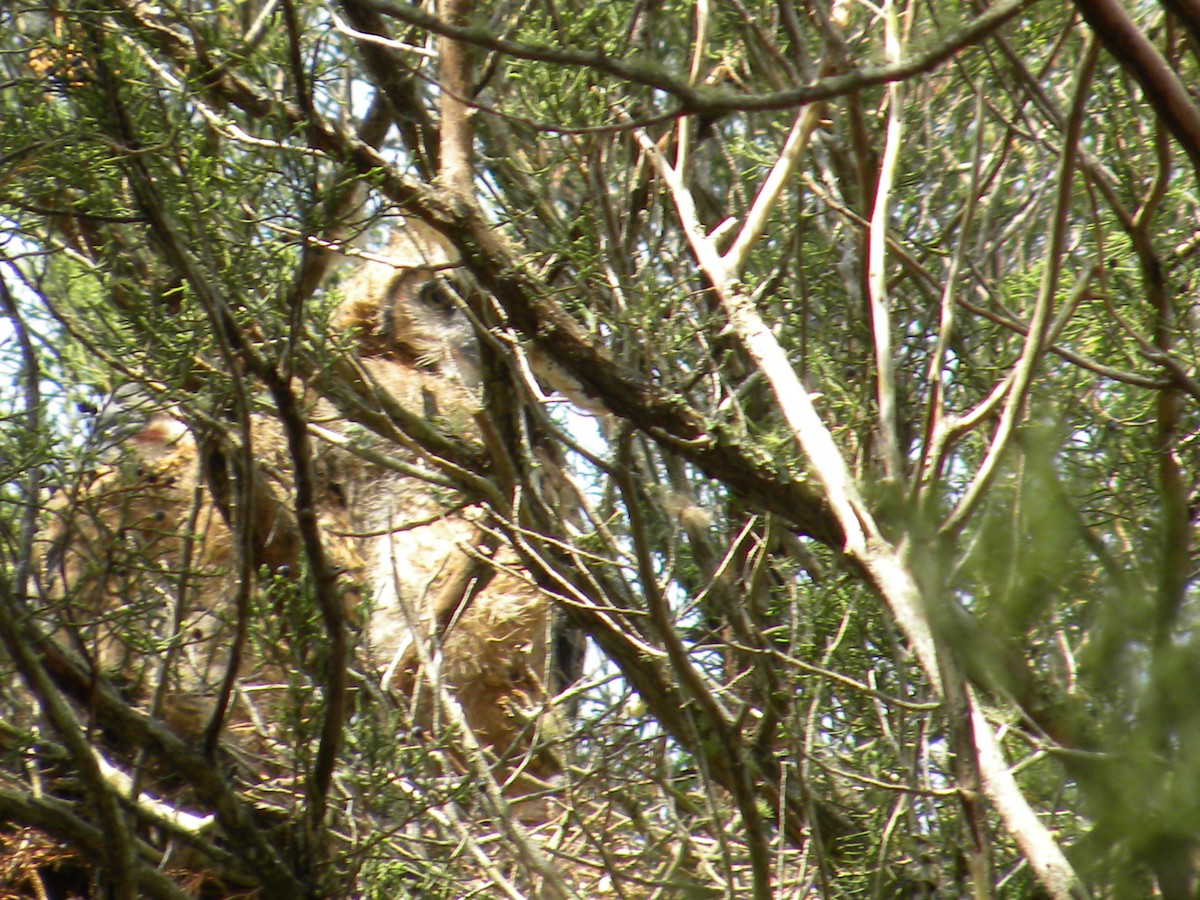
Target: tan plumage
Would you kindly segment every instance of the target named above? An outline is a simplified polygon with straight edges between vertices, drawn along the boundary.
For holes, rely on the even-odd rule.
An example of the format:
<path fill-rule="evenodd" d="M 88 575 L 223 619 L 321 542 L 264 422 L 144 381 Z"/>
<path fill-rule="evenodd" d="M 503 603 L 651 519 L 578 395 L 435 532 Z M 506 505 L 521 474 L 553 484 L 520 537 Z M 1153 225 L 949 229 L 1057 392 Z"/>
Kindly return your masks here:
<path fill-rule="evenodd" d="M 233 598 L 238 590 L 236 522 L 239 484 L 252 484 L 255 514 L 251 529 L 255 569 L 269 577 L 253 584 L 255 615 L 262 636 L 241 665 L 237 702 L 228 722 L 240 745 L 262 753 L 283 737 L 270 722 L 296 685 L 295 660 L 277 598 L 303 564 L 293 502 L 292 465 L 280 423 L 268 413 L 254 415 L 251 436 L 257 468 L 250 482 L 237 480 L 235 446 L 201 447 L 178 414 L 159 409 L 120 446 L 120 459 L 56 499 L 42 539 L 42 579 L 47 621 L 72 623 L 57 632 L 146 705 L 167 659 L 168 691 L 164 719 L 195 735 L 204 727 L 227 663 L 235 625 Z M 527 717 L 545 698 L 541 675 L 546 665 L 547 600 L 518 572 L 516 557 L 480 531 L 481 510 L 465 505 L 451 491 L 362 459 L 344 447 L 360 443 L 419 469 L 430 465 L 420 455 L 366 434 L 310 390 L 309 417 L 331 440 L 314 442 L 319 521 L 326 550 L 357 624 L 357 662 L 379 686 L 402 697 L 423 696 L 422 660 L 438 659 L 440 677 L 456 696 L 480 742 L 500 758 L 519 751 Z M 395 235 L 378 260 L 362 264 L 346 282 L 331 324 L 341 334 L 351 336 L 366 375 L 399 406 L 473 440 L 477 407 L 474 338 L 469 321 L 443 293 L 454 257 L 430 230 L 414 225 Z M 228 481 L 221 503 L 214 500 L 214 452 Z M 414 705 L 420 719 L 432 722 L 431 703 Z"/>

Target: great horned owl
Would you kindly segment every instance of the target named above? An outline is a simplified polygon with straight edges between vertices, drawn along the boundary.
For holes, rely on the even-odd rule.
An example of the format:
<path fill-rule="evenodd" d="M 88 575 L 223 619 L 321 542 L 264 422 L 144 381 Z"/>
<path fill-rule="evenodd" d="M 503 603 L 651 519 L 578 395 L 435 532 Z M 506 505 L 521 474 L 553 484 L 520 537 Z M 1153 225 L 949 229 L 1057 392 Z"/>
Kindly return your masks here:
<path fill-rule="evenodd" d="M 251 434 L 257 465 L 253 473 L 223 474 L 236 483 L 217 489 L 211 456 L 180 417 L 156 404 L 144 427 L 131 429 L 121 458 L 55 500 L 43 542 L 43 593 L 59 633 L 144 702 L 164 677 L 177 709 L 201 713 L 177 725 L 192 732 L 204 724 L 205 705 L 223 678 L 235 622 L 233 599 L 239 587 L 239 534 L 250 534 L 253 569 L 269 581 L 254 584 L 256 616 L 272 617 L 272 587 L 293 577 L 303 564 L 293 498 L 292 463 L 279 421 L 267 412 L 253 415 Z M 548 603 L 529 579 L 519 574 L 518 559 L 483 530 L 483 511 L 420 477 L 422 466 L 434 471 L 421 453 L 392 445 L 341 419 L 334 406 L 310 390 L 307 410 L 314 434 L 331 438 L 315 442 L 319 521 L 326 550 L 362 626 L 357 655 L 382 688 L 427 697 L 421 667 L 437 660 L 438 679 L 455 694 L 480 742 L 502 759 L 524 752 L 530 714 L 545 698 Z M 353 335 L 361 366 L 379 391 L 408 411 L 449 424 L 470 440 L 478 407 L 476 345 L 472 325 L 452 293 L 453 254 L 433 232 L 415 225 L 397 232 L 377 260 L 362 264 L 346 282 L 331 323 L 341 332 Z M 270 710 L 285 699 L 289 672 L 285 638 L 273 645 L 268 635 L 244 659 L 231 727 L 271 740 Z M 348 445 L 391 455 L 404 463 L 403 473 L 356 455 Z M 239 531 L 239 490 L 253 492 L 253 521 Z M 237 457 L 236 447 L 216 448 L 217 456 Z"/>
<path fill-rule="evenodd" d="M 395 231 L 386 247 L 377 257 L 360 265 L 343 289 L 344 297 L 333 319 L 333 327 L 340 332 L 353 331 L 357 336 L 360 354 L 365 358 L 386 359 L 461 381 L 474 388 L 478 381 L 478 345 L 471 322 L 464 313 L 453 276 L 458 257 L 441 236 L 415 220 L 405 229 Z"/>
<path fill-rule="evenodd" d="M 371 603 L 363 641 L 366 657 L 379 667 L 382 684 L 410 693 L 419 689 L 421 658 L 438 660 L 440 678 L 454 690 L 470 724 L 484 744 L 501 754 L 511 751 L 532 710 L 544 698 L 543 677 L 547 662 L 548 601 L 528 578 L 513 573 L 520 568 L 514 553 L 486 538 L 479 509 L 453 509 L 454 501 L 416 477 L 367 466 L 354 476 L 348 507 L 357 534 Z M 452 275 L 457 258 L 438 234 L 416 223 L 395 233 L 378 261 L 364 263 L 347 283 L 334 322 L 340 329 L 358 332 L 362 364 L 373 379 L 410 410 L 420 410 L 447 423 L 462 436 L 473 438 L 478 407 L 478 346 L 472 325 L 463 310 Z"/>

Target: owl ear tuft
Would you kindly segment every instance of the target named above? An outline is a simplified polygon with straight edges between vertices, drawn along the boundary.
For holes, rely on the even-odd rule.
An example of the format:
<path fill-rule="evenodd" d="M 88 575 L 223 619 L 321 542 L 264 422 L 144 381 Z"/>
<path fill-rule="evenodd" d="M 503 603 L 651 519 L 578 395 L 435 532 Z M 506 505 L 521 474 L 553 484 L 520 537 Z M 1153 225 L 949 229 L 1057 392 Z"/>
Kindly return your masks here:
<path fill-rule="evenodd" d="M 395 228 L 382 255 L 398 265 L 410 268 L 436 270 L 455 267 L 460 264 L 460 256 L 449 240 L 422 220 L 411 218 L 405 220 L 405 224 Z"/>

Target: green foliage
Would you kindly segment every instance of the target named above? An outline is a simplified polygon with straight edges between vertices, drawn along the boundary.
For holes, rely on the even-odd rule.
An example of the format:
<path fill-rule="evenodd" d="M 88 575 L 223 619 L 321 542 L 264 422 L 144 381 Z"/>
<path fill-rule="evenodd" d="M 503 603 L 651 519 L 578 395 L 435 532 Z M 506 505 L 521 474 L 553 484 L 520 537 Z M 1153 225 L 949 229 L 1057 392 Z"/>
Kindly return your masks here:
<path fill-rule="evenodd" d="M 367 898 L 491 896 L 552 890 L 531 845 L 585 897 L 602 890 L 625 896 L 1040 896 L 1044 882 L 989 793 L 959 698 L 985 712 L 1024 798 L 1097 898 L 1194 894 L 1200 813 L 1195 515 L 1200 455 L 1195 315 L 1198 194 L 1188 158 L 1112 47 L 1083 91 L 1081 135 L 1066 206 L 1057 208 L 1067 122 L 1091 33 L 1071 5 L 1027 7 L 1017 20 L 959 46 L 974 6 L 914 4 L 900 10 L 904 58 L 946 46 L 955 53 L 902 79 L 903 110 L 890 110 L 888 83 L 834 92 L 741 270 L 719 285 L 697 245 L 726 251 L 747 220 L 801 108 L 778 92 L 850 80 L 886 63 L 883 21 L 874 6 L 852 5 L 847 20 L 795 3 L 572 2 L 474 5 L 470 24 L 515 46 L 591 53 L 613 65 L 591 66 L 477 46 L 470 50 L 477 208 L 447 194 L 436 170 L 442 94 L 436 37 L 405 20 L 411 5 L 213 3 L 12 5 L 0 14 L 0 274 L 15 300 L 0 339 L 0 621 L 37 629 L 87 671 L 89 693 L 54 682 L 85 739 L 174 805 L 223 813 L 195 853 L 240 886 L 264 877 L 230 803 L 261 833 L 278 836 L 298 879 Z M 370 541 L 339 518 L 354 501 L 343 484 L 354 452 L 384 453 L 437 482 L 420 488 L 422 522 L 468 516 L 484 567 L 436 637 L 448 640 L 490 580 L 513 576 L 552 592 L 554 615 L 590 632 L 589 672 L 559 700 L 504 697 L 505 721 L 529 720 L 529 758 L 484 761 L 505 777 L 543 772 L 556 827 L 524 846 L 507 825 L 528 812 L 499 809 L 427 679 L 364 654 L 374 596 L 353 610 L 347 659 L 336 659 L 313 559 L 271 569 L 236 545 L 219 559 L 186 560 L 173 550 L 225 529 L 263 542 L 280 537 L 307 461 L 286 452 L 255 462 L 280 493 L 278 518 L 247 522 L 235 473 L 205 526 L 145 516 L 150 491 L 130 489 L 112 522 L 94 484 L 219 487 L 214 461 L 244 445 L 244 412 L 269 419 L 281 383 L 323 428 L 333 416 L 322 389 L 360 420 L 340 430 L 348 456 L 318 472 L 317 523 L 325 542 Z M 316 239 L 377 245 L 380 218 L 423 213 L 469 253 L 461 294 L 487 345 L 482 408 L 427 415 L 426 430 L 388 426 L 354 368 L 362 334 L 337 332 L 345 276 L 310 279 Z M 248 600 L 246 658 L 270 674 L 257 721 L 237 711 L 208 766 L 228 796 L 100 714 L 102 674 L 135 698 L 203 639 L 162 624 L 221 580 Z M 110 828 L 79 774 L 57 775 L 70 744 L 42 713 L 9 637 L 0 664 L 0 728 L 0 818 L 35 819 L 22 802 L 50 796 L 91 828 Z M 730 322 L 731 291 L 762 318 L 817 410 L 879 535 L 858 551 L 832 513 L 830 470 L 801 451 L 788 397 Z M 130 382 L 191 431 L 199 448 L 188 474 L 154 469 L 134 429 L 106 449 L 97 407 Z M 916 584 L 944 669 L 923 672 L 877 568 L 889 549 Z M 1194 83 L 1198 64 L 1182 27 L 1144 4 L 1133 11 L 1182 86 Z M 91 551 L 72 591 L 55 582 L 52 528 L 70 520 Z M 21 337 L 37 355 L 42 428 L 29 431 Z M 159 825 L 135 825 L 154 872 L 175 852 Z M 361 145 L 369 100 L 391 119 L 377 157 Z M 877 196 L 892 119 L 904 128 L 889 194 Z M 1028 330 L 1049 278 L 1055 282 L 1044 346 Z M 333 675 L 351 684 L 344 721 L 326 722 Z M 58 806 L 35 822 L 88 849 Z M 872 241 L 884 239 L 884 296 L 872 299 Z M 319 822 L 307 817 L 325 762 L 331 791 Z M 891 384 L 878 356 L 879 308 L 887 309 Z M 443 589 L 442 570 L 411 591 L 418 606 Z M 714 97 L 744 97 L 743 109 L 687 106 Z M 340 591 L 361 574 L 361 559 L 335 573 Z M 584 339 L 570 340 L 545 313 L 574 321 Z M 876 202 L 887 203 L 886 235 L 871 232 Z M 385 24 L 385 45 L 348 35 Z M 497 251 L 470 229 L 496 222 Z M 115 629 L 126 657 L 100 660 Z M 456 457 L 440 432 L 479 446 Z M 211 611 L 231 636 L 240 611 Z M 885 457 L 889 430 L 899 446 L 899 472 Z M 1066 250 L 1050 253 L 1060 211 Z M 419 401 L 439 373 L 415 376 Z M 121 601 L 97 608 L 98 584 Z M 549 664 L 536 681 L 558 691 Z"/>

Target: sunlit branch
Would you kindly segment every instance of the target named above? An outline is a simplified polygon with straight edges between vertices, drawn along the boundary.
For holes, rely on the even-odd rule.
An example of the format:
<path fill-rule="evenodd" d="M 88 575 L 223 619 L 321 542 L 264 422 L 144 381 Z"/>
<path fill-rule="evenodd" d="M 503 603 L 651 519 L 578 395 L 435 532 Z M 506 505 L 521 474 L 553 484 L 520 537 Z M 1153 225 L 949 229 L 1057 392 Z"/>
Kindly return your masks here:
<path fill-rule="evenodd" d="M 692 55 L 692 60 L 687 82 L 689 87 L 694 88 L 699 81 L 701 69 L 707 52 L 711 6 L 711 0 L 696 0 L 696 31 Z M 677 124 L 677 145 L 675 159 L 675 167 L 686 179 L 690 160 L 692 133 L 692 124 L 684 116 Z"/>
<path fill-rule="evenodd" d="M 888 119 L 884 149 L 879 172 L 868 234 L 867 290 L 876 362 L 875 374 L 879 433 L 884 471 L 888 480 L 898 483 L 904 473 L 898 434 L 896 387 L 892 346 L 891 317 L 887 292 L 887 262 L 886 255 L 889 205 L 903 138 L 904 97 L 900 81 L 888 84 Z M 883 7 L 885 55 L 894 64 L 902 55 L 897 17 L 894 0 L 885 0 Z"/>
<path fill-rule="evenodd" d="M 945 370 L 946 358 L 955 323 L 955 298 L 958 291 L 958 281 L 967 251 L 967 236 L 971 231 L 978 203 L 979 185 L 982 174 L 984 126 L 983 114 L 984 106 L 982 95 L 976 97 L 975 136 L 969 193 L 963 213 L 960 233 L 942 290 L 938 331 L 928 370 L 928 379 L 931 389 L 927 410 L 922 451 L 912 484 L 912 495 L 916 496 L 937 481 L 940 465 L 940 447 L 935 450 L 935 436 L 939 436 L 945 415 Z"/>
<path fill-rule="evenodd" d="M 439 178 L 443 185 L 453 193 L 462 197 L 470 197 L 473 192 L 473 176 L 474 166 L 472 110 L 463 100 L 471 95 L 471 71 L 468 45 L 451 34 L 440 33 L 438 40 L 439 70 L 439 83 L 442 89 L 439 94 L 440 124 Z M 438 11 L 440 19 L 450 25 L 463 27 L 472 9 L 472 0 L 438 0 Z"/>
<path fill-rule="evenodd" d="M 956 684 L 960 676 L 953 670 L 951 660 L 940 656 L 929 622 L 920 588 L 897 551 L 883 538 L 826 426 L 821 420 L 786 355 L 749 300 L 737 292 L 732 274 L 724 267 L 724 261 L 701 230 L 690 193 L 648 135 L 639 132 L 639 143 L 657 168 L 674 200 L 682 227 L 697 258 L 720 297 L 734 331 L 772 387 L 775 400 L 793 430 L 793 435 L 823 486 L 846 537 L 845 552 L 861 566 L 907 638 L 933 691 L 945 697 L 943 671 L 949 671 Z M 1006 769 L 996 755 L 979 753 L 978 762 L 992 802 L 1002 809 L 1005 822 L 1023 846 L 1035 847 L 1040 855 L 1038 876 L 1057 900 L 1068 898 L 1078 881 L 1060 848 L 1051 840 L 1048 845 L 1028 830 L 1028 820 L 1037 818 L 1024 794 L 1007 792 Z M 978 716 L 978 702 L 968 695 L 960 713 L 964 716 Z M 1063 892 L 1058 889 L 1060 882 L 1070 886 Z M 963 727 L 969 722 L 954 722 Z"/>
<path fill-rule="evenodd" d="M 358 41 L 377 45 L 386 49 L 395 50 L 427 58 L 437 58 L 437 53 L 426 47 L 386 38 L 375 34 L 354 29 L 339 16 L 331 10 L 329 15 L 336 31 Z"/>
<path fill-rule="evenodd" d="M 847 74 L 825 78 L 810 85 L 765 94 L 739 94 L 723 89 L 690 86 L 685 78 L 674 76 L 658 66 L 616 59 L 601 51 L 589 51 L 530 44 L 497 37 L 484 27 L 455 27 L 423 12 L 415 5 L 382 0 L 365 0 L 378 12 L 404 22 L 484 48 L 518 58 L 593 69 L 629 82 L 658 89 L 674 97 L 680 103 L 674 114 L 716 116 L 735 111 L 786 109 L 857 92 L 867 88 L 905 79 L 934 69 L 966 48 L 981 41 L 1037 0 L 1010 0 L 992 7 L 935 47 L 897 65 L 863 68 Z"/>
<path fill-rule="evenodd" d="M 762 235 L 781 195 L 794 174 L 824 111 L 821 103 L 805 106 L 793 124 L 780 156 L 760 188 L 747 215 L 745 223 L 729 249 L 724 255 L 723 264 L 732 275 L 736 276 L 740 274 L 754 245 Z"/>
<path fill-rule="evenodd" d="M 1041 883 L 1055 900 L 1079 900 L 1088 896 L 1073 869 L 1063 854 L 1054 836 L 1029 806 L 1004 757 L 992 727 L 985 718 L 978 696 L 968 687 L 972 731 L 980 768 L 989 797 Z"/>
<path fill-rule="evenodd" d="M 639 140 L 670 190 L 683 229 L 700 264 L 717 291 L 735 333 L 772 388 L 775 400 L 792 430 L 792 434 L 822 484 L 827 499 L 845 535 L 844 552 L 865 568 L 913 647 L 928 680 L 940 694 L 942 678 L 937 650 L 917 585 L 890 545 L 883 539 L 830 432 L 817 413 L 810 394 L 800 380 L 786 354 L 753 305 L 752 300 L 737 291 L 735 279 L 709 238 L 703 234 L 691 194 L 648 136 L 640 132 Z"/>
<path fill-rule="evenodd" d="M 1057 289 L 1067 235 L 1067 215 L 1069 210 L 1075 169 L 1076 151 L 1090 84 L 1098 56 L 1098 42 L 1091 40 L 1078 70 L 1072 108 L 1064 135 L 1056 186 L 1057 197 L 1048 240 L 1043 275 L 1023 349 L 1014 369 L 1014 379 L 987 453 L 977 472 L 941 528 L 942 534 L 954 534 L 961 530 L 980 502 L 996 473 L 1025 405 L 1040 360 L 1046 345 L 1051 311 Z"/>
<path fill-rule="evenodd" d="M 211 814 L 199 816 L 174 807 L 149 793 L 136 791 L 134 779 L 116 767 L 97 751 L 93 751 L 97 764 L 104 779 L 119 793 L 129 797 L 140 813 L 144 814 L 160 826 L 173 830 L 195 833 L 210 829 L 216 819 Z"/>

